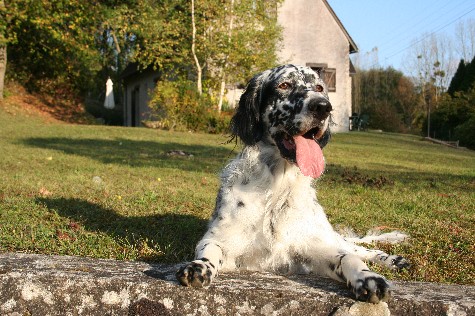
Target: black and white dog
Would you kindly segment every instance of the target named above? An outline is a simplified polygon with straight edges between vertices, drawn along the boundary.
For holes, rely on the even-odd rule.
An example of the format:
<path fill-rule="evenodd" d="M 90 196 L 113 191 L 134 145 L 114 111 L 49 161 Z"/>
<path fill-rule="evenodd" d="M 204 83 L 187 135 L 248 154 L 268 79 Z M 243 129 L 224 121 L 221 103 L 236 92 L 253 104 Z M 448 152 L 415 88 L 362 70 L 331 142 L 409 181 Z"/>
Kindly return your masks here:
<path fill-rule="evenodd" d="M 400 256 L 390 255 L 378 250 L 370 250 L 354 244 L 361 240 L 354 238 L 345 238 L 333 230 L 317 200 L 311 181 L 323 174 L 325 164 L 322 149 L 330 139 L 329 122 L 332 109 L 324 82 L 312 69 L 300 66 L 286 65 L 262 72 L 250 80 L 240 100 L 238 109 L 231 122 L 232 135 L 241 139 L 245 146 L 243 150 L 224 170 L 221 176 L 221 185 L 217 198 L 215 212 L 210 220 L 208 230 L 197 246 L 195 260 L 182 267 L 176 275 L 181 285 L 197 287 L 208 286 L 219 271 L 241 269 L 304 273 L 313 272 L 346 283 L 354 293 L 357 299 L 375 303 L 389 299 L 389 285 L 384 277 L 368 269 L 365 260 L 380 263 L 392 269 L 400 269 L 409 266 L 408 262 Z M 377 239 L 403 239 L 406 235 L 396 232 L 379 235 Z"/>

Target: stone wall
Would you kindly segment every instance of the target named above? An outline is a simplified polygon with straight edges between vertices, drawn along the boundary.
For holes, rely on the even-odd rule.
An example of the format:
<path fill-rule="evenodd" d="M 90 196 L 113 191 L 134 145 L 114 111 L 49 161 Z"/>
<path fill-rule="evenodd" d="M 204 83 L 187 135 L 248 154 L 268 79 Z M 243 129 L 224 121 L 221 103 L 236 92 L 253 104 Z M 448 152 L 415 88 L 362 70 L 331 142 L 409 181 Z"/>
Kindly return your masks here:
<path fill-rule="evenodd" d="M 475 287 L 421 283 L 394 282 L 393 296 L 389 302 L 376 305 L 356 302 L 351 297 L 351 293 L 342 285 L 329 280 L 312 276 L 283 276 L 250 272 L 221 274 L 213 285 L 206 289 L 185 288 L 178 285 L 174 277 L 176 266 L 107 260 L 99 260 L 79 257 L 20 254 L 0 254 L 0 315 L 38 315 L 42 316 L 53 315 L 255 315 L 333 315 L 337 316 L 360 315 L 475 315 Z"/>
<path fill-rule="evenodd" d="M 336 91 L 328 93 L 333 108 L 332 115 L 332 120 L 336 125 L 332 126 L 332 132 L 349 132 L 349 118 L 352 114 L 350 64 L 349 53 L 350 43 L 344 32 L 322 0 L 285 0 L 279 9 L 278 14 L 278 22 L 283 28 L 283 35 L 282 48 L 279 52 L 280 63 L 290 63 L 298 65 L 321 64 L 336 70 Z"/>

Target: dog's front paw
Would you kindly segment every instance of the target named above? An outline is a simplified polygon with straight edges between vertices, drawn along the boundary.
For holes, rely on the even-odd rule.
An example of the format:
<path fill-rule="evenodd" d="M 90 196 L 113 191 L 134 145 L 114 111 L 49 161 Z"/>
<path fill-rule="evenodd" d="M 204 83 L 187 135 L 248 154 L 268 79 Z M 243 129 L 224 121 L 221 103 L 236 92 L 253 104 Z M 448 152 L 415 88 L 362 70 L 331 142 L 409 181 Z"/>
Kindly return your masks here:
<path fill-rule="evenodd" d="M 390 268 L 396 270 L 409 269 L 411 265 L 408 260 L 407 261 L 404 257 L 397 255 L 390 255 L 388 258 Z"/>
<path fill-rule="evenodd" d="M 207 286 L 211 283 L 212 277 L 212 271 L 200 260 L 196 260 L 179 269 L 176 273 L 176 277 L 180 284 L 184 286 L 199 287 Z"/>
<path fill-rule="evenodd" d="M 353 292 L 354 292 L 357 300 L 373 303 L 375 304 L 381 301 L 385 301 L 389 300 L 390 296 L 390 286 L 384 277 L 380 276 L 380 275 L 370 271 L 364 271 L 359 274 L 356 280 L 355 284 L 351 284 Z"/>

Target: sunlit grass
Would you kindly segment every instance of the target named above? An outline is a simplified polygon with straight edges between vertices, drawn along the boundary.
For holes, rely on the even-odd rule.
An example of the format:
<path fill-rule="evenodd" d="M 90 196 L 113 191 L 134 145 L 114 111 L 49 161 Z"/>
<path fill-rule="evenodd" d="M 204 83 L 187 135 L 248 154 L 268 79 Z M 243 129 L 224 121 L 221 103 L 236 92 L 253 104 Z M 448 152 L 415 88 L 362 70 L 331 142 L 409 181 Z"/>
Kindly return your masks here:
<path fill-rule="evenodd" d="M 2 153 L 0 164 L 0 251 L 15 251 L 165 262 L 175 262 L 192 259 L 195 244 L 206 229 L 206 221 L 213 209 L 221 169 L 236 153 L 225 136 L 161 131 L 138 128 L 46 124 L 36 119 L 9 114 L 0 109 L 0 146 Z M 467 284 L 475 284 L 475 153 L 468 151 L 456 150 L 427 143 L 414 136 L 368 133 L 336 134 L 324 151 L 327 163 L 327 172 L 316 184 L 319 199 L 333 225 L 350 227 L 361 234 L 377 226 L 386 230 L 399 229 L 411 235 L 410 242 L 398 245 L 377 245 L 391 252 L 406 255 L 413 265 L 410 271 L 397 274 L 381 270 L 393 279 L 419 280 Z M 170 150 L 181 150 L 193 156 L 167 156 Z"/>

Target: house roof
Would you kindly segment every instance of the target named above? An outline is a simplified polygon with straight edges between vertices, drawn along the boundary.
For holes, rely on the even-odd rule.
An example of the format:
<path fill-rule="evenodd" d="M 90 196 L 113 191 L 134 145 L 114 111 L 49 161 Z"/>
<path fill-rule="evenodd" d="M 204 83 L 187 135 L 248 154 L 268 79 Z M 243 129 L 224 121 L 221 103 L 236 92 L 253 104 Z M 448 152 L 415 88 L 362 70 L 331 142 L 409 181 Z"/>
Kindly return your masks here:
<path fill-rule="evenodd" d="M 341 29 L 347 38 L 349 43 L 349 51 L 351 53 L 349 54 L 358 52 L 358 48 L 356 44 L 351 37 L 343 25 L 340 20 L 327 1 L 328 0 L 322 0 L 325 5 L 328 9 L 331 14 Z"/>
<path fill-rule="evenodd" d="M 122 79 L 124 79 L 131 76 L 137 74 L 135 73 L 139 72 L 139 64 L 135 62 L 130 62 L 132 63 L 128 63 L 124 70 L 121 72 L 120 77 Z"/>
<path fill-rule="evenodd" d="M 126 80 L 130 78 L 131 77 L 145 73 L 156 71 L 152 65 L 148 66 L 149 67 L 144 68 L 137 62 L 130 62 L 121 73 L 120 76 L 121 79 Z"/>

